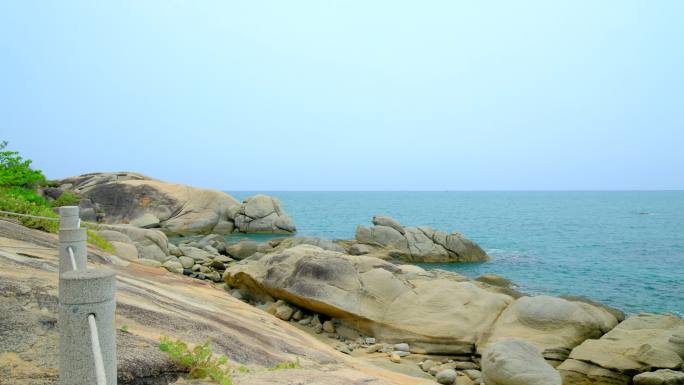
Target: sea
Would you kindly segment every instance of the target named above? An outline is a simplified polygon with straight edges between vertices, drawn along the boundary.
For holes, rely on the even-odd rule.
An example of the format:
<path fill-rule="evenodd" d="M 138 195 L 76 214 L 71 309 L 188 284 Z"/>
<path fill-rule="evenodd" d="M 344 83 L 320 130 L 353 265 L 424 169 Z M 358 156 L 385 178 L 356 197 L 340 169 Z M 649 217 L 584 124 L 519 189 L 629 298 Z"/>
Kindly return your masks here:
<path fill-rule="evenodd" d="M 684 314 L 684 191 L 564 192 L 287 192 L 264 192 L 278 198 L 297 225 L 298 236 L 314 236 L 330 239 L 353 239 L 357 224 L 369 226 L 374 215 L 389 215 L 400 221 L 404 226 L 427 226 L 446 231 L 457 231 L 479 244 L 492 258 L 489 262 L 461 264 L 427 264 L 421 266 L 427 269 L 437 268 L 449 270 L 474 278 L 483 274 L 494 273 L 512 280 L 519 290 L 531 294 L 567 295 L 582 296 L 620 309 L 629 314 L 644 312 Z M 241 201 L 257 192 L 226 191 Z M 269 236 L 259 235 L 251 237 L 263 240 Z"/>

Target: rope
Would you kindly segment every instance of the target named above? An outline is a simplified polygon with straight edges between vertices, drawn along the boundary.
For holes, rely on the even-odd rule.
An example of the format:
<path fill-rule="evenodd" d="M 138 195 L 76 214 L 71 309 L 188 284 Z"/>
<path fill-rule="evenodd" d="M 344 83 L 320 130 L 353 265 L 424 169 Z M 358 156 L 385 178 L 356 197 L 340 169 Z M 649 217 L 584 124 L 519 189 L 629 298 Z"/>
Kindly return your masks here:
<path fill-rule="evenodd" d="M 0 248 L 22 249 L 33 250 L 45 250 L 54 251 L 54 248 L 40 247 L 30 247 L 20 246 L 4 245 L 0 245 Z"/>
<path fill-rule="evenodd" d="M 0 214 L 12 215 L 21 217 L 25 217 L 45 220 L 54 221 L 59 221 L 59 218 L 52 217 L 38 216 L 32 215 L 13 212 L 4 211 L 0 210 Z M 82 224 L 85 227 L 89 227 L 96 228 L 100 225 L 96 224 L 98 223 L 83 221 L 79 218 L 77 227 L 81 227 Z"/>
<path fill-rule="evenodd" d="M 73 249 L 71 246 L 68 246 L 67 248 L 70 258 L 72 269 L 74 271 L 78 270 L 77 264 L 76 263 L 74 254 Z"/>
<path fill-rule="evenodd" d="M 90 329 L 91 341 L 91 346 L 94 359 L 95 370 L 96 378 L 96 385 L 107 385 L 103 359 L 101 350 L 100 345 L 98 333 L 97 326 L 94 314 L 88 314 L 88 321 Z"/>
<path fill-rule="evenodd" d="M 0 214 L 13 215 L 22 217 L 26 217 L 39 219 L 55 221 L 59 221 L 59 218 L 52 217 L 38 216 L 26 214 L 4 211 L 0 210 Z"/>

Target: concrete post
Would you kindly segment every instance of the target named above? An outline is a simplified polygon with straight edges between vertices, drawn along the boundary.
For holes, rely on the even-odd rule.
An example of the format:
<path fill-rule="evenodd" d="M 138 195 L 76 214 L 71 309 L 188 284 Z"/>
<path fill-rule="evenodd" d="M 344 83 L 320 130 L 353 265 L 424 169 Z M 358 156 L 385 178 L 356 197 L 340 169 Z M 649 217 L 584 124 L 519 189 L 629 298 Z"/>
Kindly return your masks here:
<path fill-rule="evenodd" d="M 83 228 L 79 228 L 80 223 L 78 206 L 66 206 L 60 208 L 59 252 L 59 267 L 60 275 L 65 272 L 73 270 L 68 250 L 68 246 L 72 248 L 77 268 L 80 269 L 86 269 L 87 263 L 87 248 L 86 244 L 87 238 L 87 230 Z"/>
<path fill-rule="evenodd" d="M 79 208 L 78 206 L 63 206 L 59 208 L 60 220 L 60 229 L 71 229 L 80 227 Z"/>
<path fill-rule="evenodd" d="M 94 314 L 99 338 L 99 342 L 107 385 L 117 385 L 117 367 L 115 329 L 114 325 L 116 281 L 114 272 L 107 269 L 91 269 L 87 270 L 70 271 L 63 273 L 60 278 L 59 295 L 59 329 L 60 333 L 59 348 L 59 385 L 92 385 L 97 384 L 95 363 L 98 358 L 93 353 L 88 316 Z"/>

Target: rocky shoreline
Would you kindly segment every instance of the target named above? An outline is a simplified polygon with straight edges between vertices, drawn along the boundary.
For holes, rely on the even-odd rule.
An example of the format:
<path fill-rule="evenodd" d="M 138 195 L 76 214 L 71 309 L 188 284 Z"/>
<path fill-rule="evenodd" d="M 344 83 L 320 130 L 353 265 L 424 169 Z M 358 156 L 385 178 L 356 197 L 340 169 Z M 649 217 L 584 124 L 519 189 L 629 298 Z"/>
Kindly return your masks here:
<path fill-rule="evenodd" d="M 227 245 L 224 233 L 295 233 L 296 227 L 277 199 L 259 194 L 240 203 L 225 193 L 162 182 L 133 173 L 99 173 L 62 180 L 59 190 L 79 193 L 86 220 L 98 221 L 98 234 L 111 243 L 116 255 L 130 262 L 164 269 L 222 286 L 235 299 L 251 305 L 316 336 L 323 336 L 338 352 L 388 368 L 404 368 L 417 376 L 426 376 L 442 384 L 531 385 L 621 385 L 684 384 L 684 320 L 674 315 L 640 314 L 627 317 L 618 310 L 583 299 L 525 295 L 513 289 L 504 277 L 485 276 L 472 280 L 458 274 L 437 269 L 425 270 L 410 263 L 453 263 L 486 261 L 489 257 L 478 245 L 457 232 L 450 233 L 426 227 L 406 227 L 388 216 L 375 216 L 371 227 L 357 226 L 354 240 L 328 240 L 310 237 L 277 238 L 262 243 L 246 240 Z M 204 237 L 170 242 L 166 235 L 200 235 Z"/>

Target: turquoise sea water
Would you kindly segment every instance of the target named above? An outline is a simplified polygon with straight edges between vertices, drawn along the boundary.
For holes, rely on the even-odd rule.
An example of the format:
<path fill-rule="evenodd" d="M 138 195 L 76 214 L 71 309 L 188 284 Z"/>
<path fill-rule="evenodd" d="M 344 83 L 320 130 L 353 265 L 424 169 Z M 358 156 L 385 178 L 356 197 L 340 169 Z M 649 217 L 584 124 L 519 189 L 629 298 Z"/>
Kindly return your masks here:
<path fill-rule="evenodd" d="M 584 296 L 619 308 L 631 314 L 642 311 L 684 314 L 684 191 L 670 192 L 268 192 L 280 199 L 296 223 L 299 235 L 317 236 L 332 239 L 352 239 L 357 224 L 370 225 L 371 216 L 378 214 L 393 216 L 406 226 L 429 225 L 436 229 L 457 230 L 481 245 L 493 257 L 489 263 L 426 265 L 455 271 L 473 277 L 486 273 L 496 273 L 511 279 L 525 292 Z M 240 200 L 255 192 L 228 192 Z"/>

